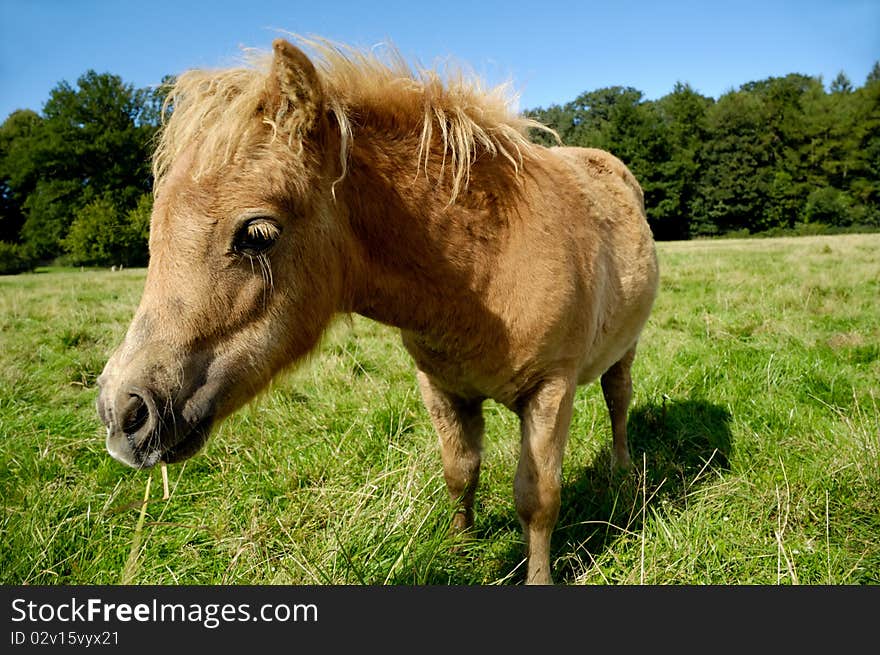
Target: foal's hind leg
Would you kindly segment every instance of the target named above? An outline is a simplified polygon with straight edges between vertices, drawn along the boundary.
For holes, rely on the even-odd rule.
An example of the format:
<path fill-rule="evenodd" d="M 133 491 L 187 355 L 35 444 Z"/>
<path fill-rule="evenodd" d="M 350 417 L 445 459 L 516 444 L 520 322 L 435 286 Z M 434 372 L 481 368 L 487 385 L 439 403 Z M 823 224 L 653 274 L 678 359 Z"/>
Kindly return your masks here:
<path fill-rule="evenodd" d="M 601 377 L 601 385 L 611 421 L 613 440 L 613 458 L 612 467 L 624 470 L 631 468 L 631 463 L 627 438 L 627 415 L 632 396 L 631 368 L 637 347 L 633 346 L 621 359 L 607 370 Z"/>
<path fill-rule="evenodd" d="M 469 400 L 448 393 L 437 386 L 426 373 L 419 371 L 417 375 L 423 400 L 439 438 L 445 480 L 450 497 L 458 506 L 452 524 L 453 531 L 462 531 L 472 526 L 474 498 L 478 481 L 484 425 L 482 413 L 482 400 Z"/>
<path fill-rule="evenodd" d="M 571 418 L 575 384 L 573 379 L 555 378 L 546 381 L 523 403 L 520 413 L 521 437 L 521 450 L 519 463 L 514 482 L 516 508 L 522 525 L 528 553 L 526 584 L 551 584 L 550 559 L 550 539 L 558 517 L 560 504 L 562 460 Z"/>

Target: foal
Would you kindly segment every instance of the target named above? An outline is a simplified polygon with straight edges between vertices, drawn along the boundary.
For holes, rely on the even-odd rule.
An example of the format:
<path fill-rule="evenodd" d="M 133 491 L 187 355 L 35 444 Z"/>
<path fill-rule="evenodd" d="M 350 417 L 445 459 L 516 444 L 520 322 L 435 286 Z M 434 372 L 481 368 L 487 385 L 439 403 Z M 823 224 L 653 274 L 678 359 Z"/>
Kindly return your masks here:
<path fill-rule="evenodd" d="M 278 39 L 267 67 L 182 74 L 168 98 L 174 109 L 161 134 L 154 161 L 155 200 L 150 233 L 150 261 L 143 296 L 125 338 L 99 377 L 98 413 L 107 427 L 107 450 L 133 468 L 183 460 L 200 450 L 214 425 L 257 394 L 277 373 L 312 351 L 335 314 L 355 312 L 400 329 L 404 345 L 416 363 L 419 388 L 439 437 L 445 481 L 458 506 L 454 528 L 471 527 L 483 432 L 482 402 L 490 397 L 517 413 L 521 426 L 521 454 L 513 487 L 528 552 L 527 583 L 551 583 L 549 541 L 559 512 L 561 467 L 576 386 L 599 378 L 610 413 L 616 464 L 629 466 L 625 421 L 632 390 L 630 371 L 638 339 L 655 297 L 659 271 L 639 185 L 624 165 L 608 153 L 592 149 L 546 148 L 531 143 L 525 134 L 536 123 L 510 114 L 505 97 L 457 78 L 445 83 L 434 71 L 412 72 L 404 63 L 317 42 L 315 63 L 291 43 Z"/>

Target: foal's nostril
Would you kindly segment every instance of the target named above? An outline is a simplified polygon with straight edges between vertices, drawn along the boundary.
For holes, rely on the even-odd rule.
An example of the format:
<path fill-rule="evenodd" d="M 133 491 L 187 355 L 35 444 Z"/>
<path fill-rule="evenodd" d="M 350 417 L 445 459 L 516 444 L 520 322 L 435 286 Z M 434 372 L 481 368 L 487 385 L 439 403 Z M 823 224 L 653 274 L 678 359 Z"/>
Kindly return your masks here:
<path fill-rule="evenodd" d="M 148 468 L 158 463 L 163 453 L 163 446 L 161 433 L 162 419 L 158 412 L 155 397 L 149 390 L 142 386 L 128 386 L 118 390 L 111 403 L 99 398 L 98 408 L 107 426 L 106 448 L 114 458 L 130 466 L 137 468 Z"/>
<path fill-rule="evenodd" d="M 124 433 L 129 436 L 133 436 L 143 429 L 149 420 L 150 414 L 149 407 L 141 395 L 134 393 L 130 393 L 128 400 L 121 409 L 119 423 L 122 427 Z"/>

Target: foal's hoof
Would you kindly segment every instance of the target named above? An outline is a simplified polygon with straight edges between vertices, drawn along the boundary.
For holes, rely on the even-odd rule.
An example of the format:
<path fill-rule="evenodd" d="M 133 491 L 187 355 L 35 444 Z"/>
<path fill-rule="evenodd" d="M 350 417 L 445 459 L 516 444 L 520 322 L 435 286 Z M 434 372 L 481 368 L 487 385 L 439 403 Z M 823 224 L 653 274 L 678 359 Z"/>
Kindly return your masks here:
<path fill-rule="evenodd" d="M 633 469 L 630 456 L 628 452 L 619 453 L 617 452 L 613 452 L 611 460 L 611 470 L 612 474 L 628 473 Z"/>
<path fill-rule="evenodd" d="M 464 533 L 470 530 L 473 525 L 473 511 L 461 510 L 460 511 L 456 511 L 449 529 L 450 535 L 456 535 Z"/>
<path fill-rule="evenodd" d="M 467 513 L 463 511 L 458 511 L 454 516 L 448 531 L 448 536 L 452 542 L 450 549 L 453 553 L 459 553 L 463 552 L 465 546 L 474 539 L 472 532 L 473 522 L 473 518 L 472 513 Z"/>
<path fill-rule="evenodd" d="M 536 586 L 540 585 L 549 586 L 554 584 L 550 572 L 542 569 L 527 576 L 525 583 L 528 586 Z"/>

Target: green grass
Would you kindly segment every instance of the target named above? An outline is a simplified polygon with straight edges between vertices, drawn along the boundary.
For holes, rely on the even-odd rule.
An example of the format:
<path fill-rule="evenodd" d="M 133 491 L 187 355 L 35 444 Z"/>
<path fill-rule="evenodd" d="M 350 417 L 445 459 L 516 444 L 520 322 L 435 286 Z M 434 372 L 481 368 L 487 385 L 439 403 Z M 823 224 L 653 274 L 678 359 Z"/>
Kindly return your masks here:
<path fill-rule="evenodd" d="M 444 487 L 435 435 L 418 395 L 411 364 L 394 331 L 358 317 L 337 322 L 312 359 L 220 426 L 200 456 L 169 468 L 171 499 L 163 502 L 160 472 L 136 472 L 109 458 L 95 410 L 95 378 L 125 330 L 139 298 L 144 271 L 53 270 L 0 279 L 0 485 L 3 507 L 0 541 L 0 582 L 7 584 L 245 584 L 509 584 L 522 582 L 524 554 L 511 492 L 518 448 L 516 417 L 496 404 L 486 403 L 487 435 L 474 538 L 458 544 L 446 536 L 452 513 Z M 555 580 L 574 584 L 877 584 L 880 579 L 880 235 L 660 243 L 662 287 L 634 366 L 635 395 L 629 421 L 633 460 L 638 471 L 621 479 L 609 476 L 610 429 L 598 385 L 580 388 L 564 470 L 563 507 L 553 542 Z"/>

